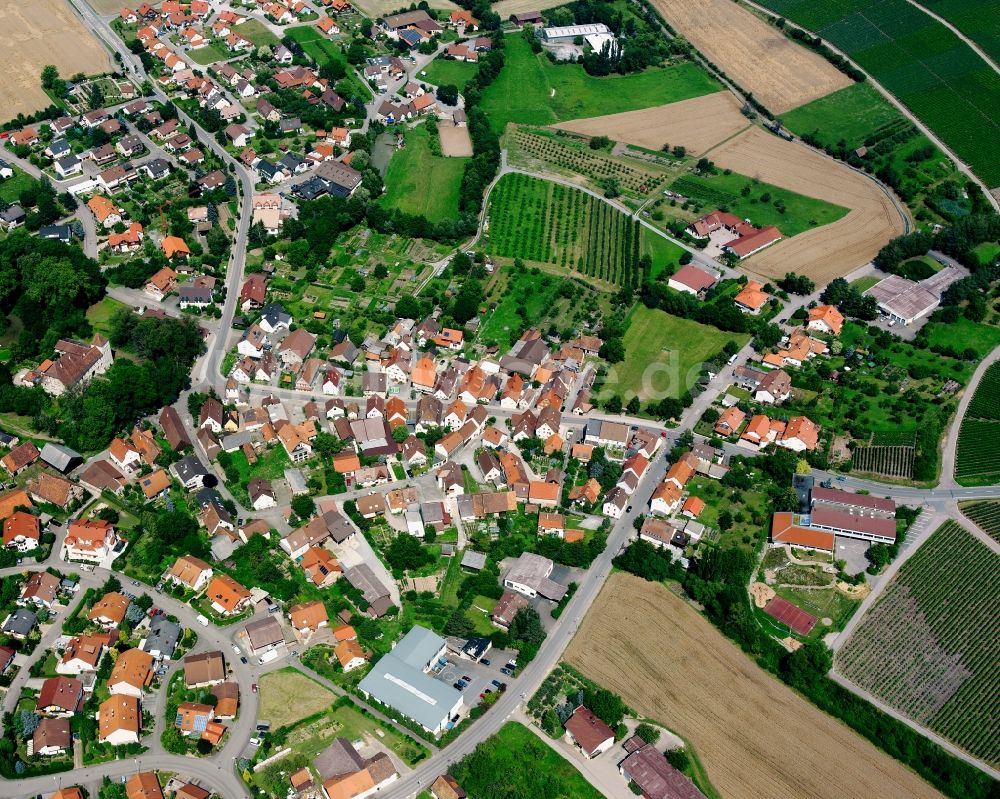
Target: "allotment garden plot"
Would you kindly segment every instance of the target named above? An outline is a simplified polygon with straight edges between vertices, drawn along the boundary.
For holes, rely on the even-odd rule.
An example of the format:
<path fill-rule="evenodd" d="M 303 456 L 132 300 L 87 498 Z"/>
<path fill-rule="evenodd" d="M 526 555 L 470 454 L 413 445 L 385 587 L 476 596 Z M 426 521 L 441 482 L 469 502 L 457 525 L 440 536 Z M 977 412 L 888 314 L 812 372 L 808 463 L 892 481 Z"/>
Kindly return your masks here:
<path fill-rule="evenodd" d="M 950 520 L 932 535 L 902 567 L 877 603 L 871 608 L 837 656 L 835 668 L 849 680 L 993 767 L 1000 765 L 1000 741 L 996 724 L 1000 708 L 1000 614 L 1000 585 L 996 578 L 1000 565 L 1000 556 L 956 523 Z"/>
<path fill-rule="evenodd" d="M 1000 403 L 1000 363 L 995 363 L 987 369 L 980 382 L 962 420 L 956 454 L 955 477 L 961 484 L 974 485 L 992 484 L 1000 480 Z"/>
<path fill-rule="evenodd" d="M 640 284 L 639 268 L 640 238 L 638 224 L 608 204 L 580 190 L 517 173 L 503 176 L 490 196 L 488 251 L 495 255 L 559 268 L 597 281 L 605 288 L 628 285 L 636 287 Z"/>
<path fill-rule="evenodd" d="M 900 430 L 875 433 L 871 445 L 857 446 L 852 453 L 852 470 L 889 478 L 906 479 L 912 478 L 913 463 L 915 455 L 915 431 Z"/>

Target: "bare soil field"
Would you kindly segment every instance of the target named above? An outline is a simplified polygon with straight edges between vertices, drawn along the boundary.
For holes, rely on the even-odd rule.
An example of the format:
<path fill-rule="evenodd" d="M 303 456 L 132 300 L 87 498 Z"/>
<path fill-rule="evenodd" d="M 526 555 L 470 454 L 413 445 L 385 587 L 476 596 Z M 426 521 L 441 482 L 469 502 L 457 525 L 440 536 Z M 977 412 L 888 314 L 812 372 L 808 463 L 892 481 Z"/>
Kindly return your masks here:
<path fill-rule="evenodd" d="M 664 144 L 685 146 L 692 155 L 698 155 L 749 125 L 749 121 L 741 114 L 739 102 L 729 91 L 721 91 L 703 96 L 652 108 L 560 123 L 556 127 L 591 136 L 603 135 L 615 140 L 658 151 Z"/>
<path fill-rule="evenodd" d="M 443 156 L 454 157 L 468 157 L 473 155 L 473 151 L 471 141 L 467 127 L 459 127 L 450 122 L 440 122 L 438 130 Z"/>
<path fill-rule="evenodd" d="M 495 12 L 504 20 L 514 13 L 533 11 L 542 11 L 565 4 L 565 0 L 499 0 L 501 1 L 493 4 L 492 9 Z"/>
<path fill-rule="evenodd" d="M 627 574 L 616 573 L 607 582 L 566 653 L 566 660 L 592 679 L 620 694 L 626 703 L 643 714 L 662 723 L 691 742 L 718 793 L 728 799 L 843 799 L 847 797 L 892 796 L 926 799 L 942 796 L 929 784 L 763 671 L 692 608 L 664 587 Z"/>
<path fill-rule="evenodd" d="M 771 184 L 851 209 L 849 213 L 835 222 L 800 233 L 769 248 L 743 262 L 740 269 L 771 278 L 780 277 L 789 271 L 806 274 L 821 286 L 836 277 L 843 276 L 869 261 L 886 242 L 903 232 L 902 219 L 894 204 L 876 183 L 842 163 L 826 157 L 799 144 L 787 142 L 759 128 L 752 128 L 710 151 L 707 156 L 720 168 L 727 168 Z"/>
<path fill-rule="evenodd" d="M 744 89 L 750 92 L 773 113 L 781 113 L 850 85 L 850 80 L 821 57 L 790 41 L 783 34 L 731 0 L 651 0 L 654 6 L 673 28 L 694 44 L 706 57 L 734 79 Z"/>
<path fill-rule="evenodd" d="M 5 50 L 0 71 L 0 122 L 12 119 L 19 113 L 31 113 L 50 104 L 50 100 L 40 87 L 40 72 L 46 64 L 54 64 L 65 79 L 79 72 L 90 74 L 109 72 L 110 62 L 105 50 L 84 26 L 65 0 L 33 0 L 29 3 L 0 2 L 0 29 L 5 31 Z"/>
<path fill-rule="evenodd" d="M 108 16 L 112 15 L 117 16 L 122 9 L 123 5 L 122 0 L 85 0 L 97 13 L 103 16 Z M 154 3 L 150 5 L 159 5 L 159 3 Z"/>
<path fill-rule="evenodd" d="M 395 0 L 359 0 L 355 1 L 351 3 L 363 13 L 373 19 L 377 19 L 407 6 Z M 460 7 L 450 0 L 428 0 L 428 6 L 435 9 L 452 10 L 458 9 Z"/>

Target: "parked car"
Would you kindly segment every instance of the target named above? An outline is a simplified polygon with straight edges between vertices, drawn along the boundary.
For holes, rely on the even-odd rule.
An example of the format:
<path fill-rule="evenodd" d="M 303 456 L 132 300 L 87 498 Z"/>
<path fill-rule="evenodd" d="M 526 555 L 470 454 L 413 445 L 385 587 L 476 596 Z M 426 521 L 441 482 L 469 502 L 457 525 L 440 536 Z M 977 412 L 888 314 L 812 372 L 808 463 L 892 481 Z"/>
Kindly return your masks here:
<path fill-rule="evenodd" d="M 504 675 L 510 676 L 513 674 L 513 670 L 505 666 L 500 669 L 501 673 L 506 674 Z"/>
<path fill-rule="evenodd" d="M 257 693 L 258 691 L 258 685 L 254 682 L 251 687 L 253 693 Z"/>
<path fill-rule="evenodd" d="M 463 675 L 461 679 L 467 683 L 471 683 L 472 679 L 471 677 L 467 675 Z"/>
<path fill-rule="evenodd" d="M 485 658 L 480 660 L 481 665 L 490 666 L 491 664 L 491 660 Z"/>
<path fill-rule="evenodd" d="M 491 684 L 496 687 L 499 688 L 503 685 L 500 681 L 494 679 L 494 680 L 491 681 Z"/>
<path fill-rule="evenodd" d="M 240 658 L 240 662 L 245 665 L 246 663 L 247 665 L 248 661 L 246 657 L 242 656 Z"/>
<path fill-rule="evenodd" d="M 232 647 L 233 651 L 238 655 L 239 655 L 241 650 L 237 644 L 233 644 Z"/>

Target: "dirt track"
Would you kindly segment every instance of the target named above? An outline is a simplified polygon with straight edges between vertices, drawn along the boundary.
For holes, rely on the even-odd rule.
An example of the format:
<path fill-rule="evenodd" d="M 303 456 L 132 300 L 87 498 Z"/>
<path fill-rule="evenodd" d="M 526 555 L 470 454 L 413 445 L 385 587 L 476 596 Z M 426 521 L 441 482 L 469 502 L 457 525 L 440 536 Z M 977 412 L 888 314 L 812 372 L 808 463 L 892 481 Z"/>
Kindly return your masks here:
<path fill-rule="evenodd" d="M 728 799 L 837 799 L 878 796 L 926 799 L 942 796 L 912 772 L 766 674 L 695 611 L 663 587 L 626 574 L 615 574 L 609 579 L 567 651 L 566 659 L 588 676 L 616 692 L 634 709 L 667 725 L 692 743 L 717 791 Z"/>
<path fill-rule="evenodd" d="M 605 135 L 613 139 L 658 151 L 664 144 L 683 145 L 690 154 L 698 155 L 751 123 L 740 113 L 740 104 L 729 91 L 721 91 L 715 93 L 653 108 L 560 123 L 556 127 L 588 135 Z"/>
<path fill-rule="evenodd" d="M 109 72 L 110 64 L 107 54 L 64 0 L 32 0 L 28 2 L 0 1 L 0 29 L 5 32 L 5 50 L 0 65 L 0 122 L 12 119 L 19 113 L 30 113 L 46 106 L 51 102 L 40 86 L 40 72 L 46 64 L 54 64 L 65 79 L 79 72 L 90 74 Z"/>
<path fill-rule="evenodd" d="M 731 0 L 651 0 L 654 6 L 673 28 L 690 41 L 711 61 L 724 71 L 745 90 L 750 92 L 773 113 L 781 113 L 849 85 L 849 79 L 821 57 L 792 42 L 777 30 Z"/>
<path fill-rule="evenodd" d="M 441 145 L 442 155 L 450 157 L 468 157 L 473 155 L 473 151 L 471 141 L 467 127 L 460 127 L 448 122 L 440 122 L 438 130 Z"/>
<path fill-rule="evenodd" d="M 850 208 L 850 213 L 834 223 L 810 230 L 772 246 L 742 263 L 741 269 L 769 278 L 780 277 L 789 271 L 806 274 L 820 286 L 868 262 L 886 242 L 903 233 L 903 224 L 895 205 L 876 183 L 839 162 L 823 156 L 801 145 L 784 141 L 758 128 L 752 128 L 711 151 L 708 157 L 717 165 L 805 195 Z"/>

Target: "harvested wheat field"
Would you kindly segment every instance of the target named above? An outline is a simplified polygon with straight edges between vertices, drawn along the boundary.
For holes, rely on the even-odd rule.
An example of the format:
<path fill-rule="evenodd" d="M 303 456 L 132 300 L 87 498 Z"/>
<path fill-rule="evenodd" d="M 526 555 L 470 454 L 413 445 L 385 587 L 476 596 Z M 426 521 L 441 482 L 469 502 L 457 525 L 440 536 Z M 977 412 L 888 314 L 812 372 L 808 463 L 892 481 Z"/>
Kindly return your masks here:
<path fill-rule="evenodd" d="M 807 275 L 820 285 L 847 274 L 870 261 L 884 244 L 903 232 L 903 222 L 898 209 L 877 183 L 840 162 L 824 156 L 802 145 L 785 141 L 759 128 L 752 128 L 710 151 L 707 156 L 720 168 L 726 168 L 799 193 L 851 209 L 849 213 L 835 222 L 806 231 L 770 247 L 744 261 L 740 269 L 768 278 L 779 278 L 789 271 Z"/>
<path fill-rule="evenodd" d="M 700 155 L 706 150 L 748 126 L 749 122 L 740 112 L 740 104 L 729 91 L 720 91 L 711 94 L 652 108 L 560 123 L 556 127 L 591 136 L 603 135 L 615 140 L 658 151 L 664 144 L 685 146 L 691 155 Z"/>
<path fill-rule="evenodd" d="M 0 29 L 5 31 L 5 51 L 0 79 L 0 122 L 12 119 L 19 113 L 30 113 L 47 106 L 51 101 L 40 87 L 40 74 L 45 64 L 54 64 L 65 79 L 77 73 L 95 74 L 109 72 L 110 64 L 106 51 L 84 26 L 65 0 L 34 0 L 24 3 L 0 2 Z"/>
<path fill-rule="evenodd" d="M 468 128 L 455 125 L 451 122 L 444 121 L 439 124 L 438 130 L 442 154 L 448 157 L 468 157 L 473 155 L 473 150 Z"/>
<path fill-rule="evenodd" d="M 731 0 L 652 0 L 652 4 L 674 28 L 745 90 L 750 92 L 773 113 L 781 113 L 850 85 L 849 79 L 821 57 L 790 41 L 782 33 Z"/>
<path fill-rule="evenodd" d="M 607 582 L 567 651 L 566 660 L 589 677 L 617 693 L 638 712 L 663 723 L 691 742 L 718 793 L 728 799 L 837 799 L 884 796 L 918 799 L 942 796 L 919 777 L 764 672 L 693 609 L 661 585 L 617 572 Z"/>
<path fill-rule="evenodd" d="M 374 19 L 393 13 L 408 6 L 395 0 L 352 0 L 352 4 L 359 10 L 367 16 Z M 459 9 L 458 5 L 450 0 L 428 0 L 428 6 L 435 9 L 450 10 Z"/>

